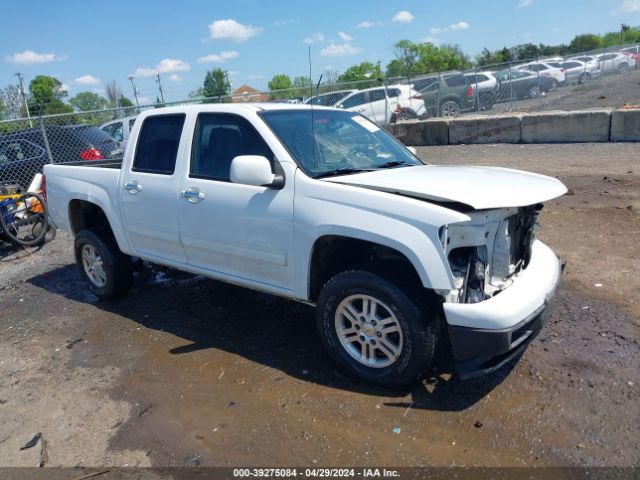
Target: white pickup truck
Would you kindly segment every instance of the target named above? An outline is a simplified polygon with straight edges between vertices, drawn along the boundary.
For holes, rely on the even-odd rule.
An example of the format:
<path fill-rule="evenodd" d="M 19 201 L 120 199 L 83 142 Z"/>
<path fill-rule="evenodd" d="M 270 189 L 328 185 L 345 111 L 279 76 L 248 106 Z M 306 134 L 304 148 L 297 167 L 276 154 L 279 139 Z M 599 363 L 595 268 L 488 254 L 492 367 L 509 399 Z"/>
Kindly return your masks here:
<path fill-rule="evenodd" d="M 309 105 L 255 104 L 221 104 L 164 108 L 143 112 L 134 126 L 122 160 L 45 166 L 46 190 L 53 222 L 74 234 L 77 264 L 90 289 L 102 299 L 125 293 L 132 283 L 132 257 L 316 305 L 317 324 L 325 348 L 338 365 L 359 379 L 383 385 L 401 385 L 416 379 L 430 364 L 437 349 L 450 347 L 460 375 L 465 378 L 492 371 L 521 354 L 545 323 L 561 276 L 561 264 L 555 254 L 536 237 L 541 202 L 563 195 L 567 190 L 560 181 L 541 175 L 502 168 L 426 165 L 388 133 L 357 113 Z"/>

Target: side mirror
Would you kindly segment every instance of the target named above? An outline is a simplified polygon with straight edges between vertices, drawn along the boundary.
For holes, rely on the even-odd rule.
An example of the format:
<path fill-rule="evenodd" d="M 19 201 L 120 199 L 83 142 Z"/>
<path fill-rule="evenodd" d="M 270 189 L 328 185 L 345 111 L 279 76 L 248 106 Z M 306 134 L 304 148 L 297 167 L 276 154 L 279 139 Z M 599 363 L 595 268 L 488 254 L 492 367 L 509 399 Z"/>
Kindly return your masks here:
<path fill-rule="evenodd" d="M 230 178 L 231 182 L 241 184 L 277 188 L 281 188 L 284 184 L 282 176 L 273 174 L 271 170 L 271 164 L 266 157 L 254 155 L 243 155 L 233 158 L 230 169 Z"/>

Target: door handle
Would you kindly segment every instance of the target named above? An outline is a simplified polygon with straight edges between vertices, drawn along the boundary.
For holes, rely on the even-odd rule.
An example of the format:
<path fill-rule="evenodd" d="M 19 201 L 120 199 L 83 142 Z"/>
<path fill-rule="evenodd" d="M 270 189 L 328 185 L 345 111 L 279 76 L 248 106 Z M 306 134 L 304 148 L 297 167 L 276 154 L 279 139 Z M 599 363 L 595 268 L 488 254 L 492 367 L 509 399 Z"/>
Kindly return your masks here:
<path fill-rule="evenodd" d="M 188 189 L 181 192 L 183 197 L 190 203 L 197 203 L 205 199 L 205 194 L 197 187 L 193 187 Z"/>
<path fill-rule="evenodd" d="M 132 180 L 125 184 L 125 185 L 126 190 L 131 194 L 135 194 L 139 193 L 142 189 L 142 185 L 138 184 L 136 180 Z"/>

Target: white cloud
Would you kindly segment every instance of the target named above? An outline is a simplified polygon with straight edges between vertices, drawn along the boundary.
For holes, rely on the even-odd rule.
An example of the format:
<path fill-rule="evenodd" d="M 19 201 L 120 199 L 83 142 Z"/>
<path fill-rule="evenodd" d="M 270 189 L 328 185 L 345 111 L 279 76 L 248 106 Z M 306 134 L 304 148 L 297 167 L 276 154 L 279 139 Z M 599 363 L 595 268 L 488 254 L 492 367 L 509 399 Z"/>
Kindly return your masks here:
<path fill-rule="evenodd" d="M 461 30 L 465 30 L 470 28 L 470 24 L 468 22 L 464 21 L 460 21 L 456 23 L 451 25 L 450 26 L 451 30 L 456 31 Z"/>
<path fill-rule="evenodd" d="M 356 28 L 363 29 L 376 27 L 385 25 L 382 22 L 378 21 L 363 21 L 356 25 Z"/>
<path fill-rule="evenodd" d="M 246 77 L 250 80 L 259 80 L 264 78 L 264 76 L 260 74 L 253 74 Z"/>
<path fill-rule="evenodd" d="M 396 22 L 405 23 L 410 23 L 414 20 L 414 16 L 408 11 L 404 10 L 398 12 L 392 17 L 392 21 Z"/>
<path fill-rule="evenodd" d="M 228 60 L 238 57 L 239 53 L 233 50 L 231 51 L 224 51 L 219 54 L 211 54 L 197 59 L 197 63 L 222 63 Z"/>
<path fill-rule="evenodd" d="M 441 27 L 443 28 L 437 27 L 431 27 L 430 29 L 430 33 L 433 35 L 437 35 L 441 33 L 447 32 L 450 29 L 447 27 Z"/>
<path fill-rule="evenodd" d="M 317 32 L 305 38 L 303 41 L 308 44 L 312 44 L 323 41 L 325 38 L 324 34 Z"/>
<path fill-rule="evenodd" d="M 618 7 L 611 12 L 612 15 L 623 13 L 640 12 L 640 0 L 623 0 Z"/>
<path fill-rule="evenodd" d="M 142 67 L 137 68 L 132 75 L 139 77 L 147 77 L 162 73 L 169 73 L 189 71 L 190 69 L 190 65 L 182 60 L 166 58 L 160 61 L 154 68 Z"/>
<path fill-rule="evenodd" d="M 142 96 L 138 95 L 138 103 L 141 105 L 148 105 L 152 103 L 150 98 L 146 96 Z"/>
<path fill-rule="evenodd" d="M 519 0 L 517 7 L 528 7 L 532 5 L 534 3 L 533 0 Z"/>
<path fill-rule="evenodd" d="M 440 43 L 441 42 L 437 39 L 431 36 L 428 36 L 420 40 L 424 43 L 430 43 L 436 45 Z"/>
<path fill-rule="evenodd" d="M 459 22 L 452 24 L 447 27 L 431 27 L 430 30 L 431 35 L 436 35 L 447 32 L 451 30 L 454 31 L 465 30 L 470 28 L 470 24 L 465 21 L 459 21 Z"/>
<path fill-rule="evenodd" d="M 350 43 L 341 44 L 337 44 L 333 43 L 323 48 L 320 52 L 320 55 L 325 56 L 348 56 L 356 54 L 362 51 L 360 48 L 354 47 Z"/>
<path fill-rule="evenodd" d="M 347 42 L 349 42 L 353 40 L 353 37 L 341 31 L 338 34 L 342 41 Z"/>
<path fill-rule="evenodd" d="M 297 18 L 296 19 L 284 20 L 277 20 L 272 24 L 277 27 L 282 27 L 290 24 L 294 24 L 299 22 L 301 20 Z"/>
<path fill-rule="evenodd" d="M 91 75 L 84 75 L 75 79 L 74 82 L 83 85 L 96 85 L 100 84 L 100 79 Z"/>
<path fill-rule="evenodd" d="M 179 75 L 175 74 L 173 74 L 168 77 L 170 79 L 168 80 L 174 82 L 178 82 L 182 81 L 182 79 Z"/>
<path fill-rule="evenodd" d="M 52 53 L 37 53 L 32 50 L 25 50 L 25 51 L 13 54 L 13 55 L 5 57 L 5 60 L 9 62 L 14 63 L 27 64 L 25 65 L 44 63 L 56 61 L 61 61 L 65 59 Z"/>
<path fill-rule="evenodd" d="M 208 26 L 211 38 L 215 40 L 226 39 L 238 42 L 242 42 L 260 34 L 264 28 L 247 25 L 243 25 L 232 19 L 227 19 L 225 20 L 219 20 L 215 21 Z"/>
<path fill-rule="evenodd" d="M 65 92 L 69 92 L 70 91 L 70 87 L 67 84 L 63 83 L 62 83 L 59 88 L 59 91 Z"/>

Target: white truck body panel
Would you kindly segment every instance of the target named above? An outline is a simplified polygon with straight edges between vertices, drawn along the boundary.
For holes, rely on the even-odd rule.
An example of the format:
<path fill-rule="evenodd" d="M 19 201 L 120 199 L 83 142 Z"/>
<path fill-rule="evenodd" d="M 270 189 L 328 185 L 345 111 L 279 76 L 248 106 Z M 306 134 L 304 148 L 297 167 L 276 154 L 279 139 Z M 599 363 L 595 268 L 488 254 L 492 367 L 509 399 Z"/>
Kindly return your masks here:
<path fill-rule="evenodd" d="M 318 179 L 306 175 L 276 135 L 259 115 L 260 110 L 310 109 L 307 105 L 277 105 L 221 104 L 175 107 L 143 112 L 134 125 L 121 168 L 93 168 L 77 165 L 45 165 L 50 212 L 53 220 L 60 228 L 73 231 L 69 211 L 72 200 L 82 200 L 98 206 L 105 213 L 121 252 L 154 262 L 303 301 L 310 301 L 310 278 L 314 246 L 319 239 L 328 236 L 346 237 L 376 243 L 397 251 L 409 260 L 424 287 L 433 290 L 445 300 L 444 311 L 448 325 L 492 329 L 509 328 L 544 304 L 550 290 L 557 285 L 559 263 L 554 254 L 538 240 L 533 244 L 530 265 L 511 279 L 511 285 L 498 295 L 478 303 L 455 303 L 448 300 L 457 291 L 447 253 L 446 234 L 449 224 L 463 225 L 471 220 L 470 216 L 452 208 L 450 204 L 463 204 L 477 210 L 496 209 L 486 219 L 517 212 L 514 208 L 534 205 L 564 194 L 567 188 L 558 180 L 541 175 L 502 168 L 421 166 L 397 168 Z M 251 123 L 274 154 L 285 178 L 281 189 L 189 177 L 194 132 L 198 115 L 206 112 L 236 114 Z M 132 171 L 137 141 L 147 117 L 172 113 L 185 114 L 174 174 L 164 175 Z M 479 226 L 456 232 L 482 242 L 486 236 Z M 198 198 L 189 200 L 183 193 L 190 189 L 198 191 Z"/>

